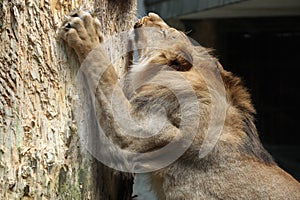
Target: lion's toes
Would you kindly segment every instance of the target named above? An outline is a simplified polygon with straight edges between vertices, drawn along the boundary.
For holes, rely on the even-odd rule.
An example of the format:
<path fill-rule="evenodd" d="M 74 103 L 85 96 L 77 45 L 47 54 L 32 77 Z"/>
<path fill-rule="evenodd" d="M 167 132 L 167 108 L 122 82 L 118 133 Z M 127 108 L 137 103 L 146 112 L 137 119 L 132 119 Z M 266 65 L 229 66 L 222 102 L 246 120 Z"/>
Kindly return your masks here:
<path fill-rule="evenodd" d="M 92 49 L 100 43 L 101 43 L 103 39 L 102 35 L 100 31 L 100 24 L 97 18 L 92 16 L 90 13 L 80 10 L 79 11 L 71 13 L 64 22 L 62 26 L 59 31 L 59 36 L 68 43 L 67 44 L 75 50 L 80 60 L 82 61 Z"/>
<path fill-rule="evenodd" d="M 83 40 L 87 41 L 91 38 L 89 38 L 89 34 L 87 33 L 87 29 L 85 27 L 83 22 L 80 18 L 76 17 L 72 18 L 71 18 L 69 22 L 64 26 L 65 34 L 65 39 L 70 39 L 66 36 L 70 37 L 70 34 L 67 34 L 71 31 L 75 31 L 76 32 L 76 36 L 79 40 L 78 43 L 79 43 Z M 73 36 L 75 36 L 74 34 Z M 71 43 L 70 45 L 72 45 Z"/>
<path fill-rule="evenodd" d="M 166 28 L 170 28 L 157 14 L 151 12 L 146 16 L 137 21 L 135 25 L 134 24 L 134 28 L 147 27 L 152 27 L 166 29 Z"/>

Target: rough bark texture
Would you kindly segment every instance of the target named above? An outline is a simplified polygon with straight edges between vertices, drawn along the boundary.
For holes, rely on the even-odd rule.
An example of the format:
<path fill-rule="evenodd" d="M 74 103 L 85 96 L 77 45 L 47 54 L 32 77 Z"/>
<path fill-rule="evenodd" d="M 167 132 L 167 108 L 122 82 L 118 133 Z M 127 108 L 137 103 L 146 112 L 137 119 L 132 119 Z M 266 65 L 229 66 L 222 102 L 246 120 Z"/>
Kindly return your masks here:
<path fill-rule="evenodd" d="M 64 15 L 74 8 L 82 4 L 81 0 L 0 0 L 0 34 L 1 39 L 0 52 L 0 183 L 0 199 L 7 199 L 126 199 L 130 199 L 132 179 L 129 175 L 117 173 L 93 159 L 80 145 L 73 110 L 72 99 L 75 94 L 74 81 L 79 64 L 74 52 L 65 46 L 62 42 L 55 39 L 55 31 Z M 102 24 L 103 32 L 105 36 L 131 28 L 134 19 L 136 4 L 135 0 L 96 0 L 98 1 L 85 1 L 100 8 L 99 18 Z M 118 66 L 117 70 L 121 75 L 125 70 L 119 66 L 128 61 L 124 57 Z M 113 54 L 119 50 L 119 46 L 117 45 L 109 51 Z"/>

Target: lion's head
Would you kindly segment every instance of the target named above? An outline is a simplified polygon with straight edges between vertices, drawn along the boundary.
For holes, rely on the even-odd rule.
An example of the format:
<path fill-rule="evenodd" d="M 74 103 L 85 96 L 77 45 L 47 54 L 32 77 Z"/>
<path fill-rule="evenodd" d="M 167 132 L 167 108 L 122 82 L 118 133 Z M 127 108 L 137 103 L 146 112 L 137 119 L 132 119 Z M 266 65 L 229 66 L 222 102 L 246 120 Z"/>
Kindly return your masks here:
<path fill-rule="evenodd" d="M 141 85 L 157 77 L 167 80 L 171 70 L 178 72 L 192 86 L 196 95 L 199 100 L 201 109 L 200 116 L 201 121 L 199 124 L 207 129 L 209 125 L 208 122 L 212 117 L 219 117 L 209 111 L 214 107 L 226 108 L 224 125 L 218 140 L 218 144 L 222 146 L 229 146 L 231 150 L 240 152 L 250 159 L 256 159 L 268 163 L 273 163 L 271 156 L 265 151 L 260 142 L 254 123 L 254 118 L 255 110 L 251 102 L 250 95 L 239 77 L 234 76 L 231 72 L 226 71 L 212 54 L 210 49 L 205 48 L 198 44 L 183 33 L 169 26 L 157 15 L 150 12 L 148 16 L 144 17 L 135 24 L 135 42 L 139 50 L 139 65 L 133 65 L 128 76 L 132 85 Z M 175 121 L 177 126 L 181 120 L 178 117 L 178 113 L 173 111 L 178 111 L 178 102 L 174 99 L 173 101 L 174 105 L 169 113 L 171 120 Z M 162 89 L 153 87 L 151 93 L 147 85 L 147 95 L 159 94 L 155 98 L 159 96 L 167 95 L 167 93 L 161 94 Z M 218 100 L 213 101 L 212 99 L 215 92 L 225 96 L 226 101 L 219 103 L 225 105 L 215 105 L 219 104 Z M 194 146 L 197 150 L 201 145 L 204 138 L 203 134 L 195 136 Z M 176 82 L 176 78 L 171 75 L 172 83 L 180 85 L 180 81 Z M 133 88 L 129 87 L 129 94 L 133 93 Z M 224 88 L 224 93 L 222 91 L 221 84 Z M 144 91 L 141 87 L 138 91 Z M 158 90 L 154 94 L 153 90 Z M 182 90 L 186 90 L 183 86 Z"/>

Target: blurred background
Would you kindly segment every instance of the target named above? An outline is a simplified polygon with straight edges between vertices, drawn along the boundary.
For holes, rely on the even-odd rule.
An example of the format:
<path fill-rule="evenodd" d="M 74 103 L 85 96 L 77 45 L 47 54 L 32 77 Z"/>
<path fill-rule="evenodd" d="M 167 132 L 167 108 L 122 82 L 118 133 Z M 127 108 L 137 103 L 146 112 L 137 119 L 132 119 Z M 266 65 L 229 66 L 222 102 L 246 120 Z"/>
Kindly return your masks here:
<path fill-rule="evenodd" d="M 139 0 L 139 17 L 143 16 L 150 12 L 156 12 L 172 26 L 185 32 L 203 46 L 215 49 L 214 53 L 225 69 L 241 77 L 250 91 L 254 105 L 257 111 L 256 123 L 262 142 L 273 156 L 278 164 L 300 181 L 300 132 L 298 128 L 300 121 L 299 106 L 300 102 L 299 87 L 300 76 L 298 72 L 300 53 L 300 0 L 177 0 Z"/>

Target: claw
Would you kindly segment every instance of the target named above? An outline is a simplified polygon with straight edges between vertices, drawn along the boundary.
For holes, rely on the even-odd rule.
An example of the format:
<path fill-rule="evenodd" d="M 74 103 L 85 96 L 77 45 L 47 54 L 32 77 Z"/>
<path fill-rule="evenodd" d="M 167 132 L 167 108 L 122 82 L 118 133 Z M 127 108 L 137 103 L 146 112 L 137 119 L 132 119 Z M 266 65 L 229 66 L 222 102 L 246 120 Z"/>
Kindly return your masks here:
<path fill-rule="evenodd" d="M 94 11 L 90 14 L 94 17 L 95 17 L 99 15 L 101 11 L 101 8 L 97 7 L 99 8 L 94 9 Z"/>
<path fill-rule="evenodd" d="M 79 9 L 80 10 L 90 13 L 91 13 L 91 9 L 90 8 L 85 1 Z"/>
<path fill-rule="evenodd" d="M 69 15 L 65 15 L 64 17 L 67 21 L 68 20 L 71 18 Z"/>
<path fill-rule="evenodd" d="M 79 17 L 78 13 L 74 13 L 76 14 L 71 15 L 71 17 Z"/>
<path fill-rule="evenodd" d="M 70 30 L 68 29 L 72 28 L 70 23 L 67 23 L 64 28 L 66 30 Z"/>
<path fill-rule="evenodd" d="M 142 23 L 137 22 L 136 24 L 135 22 L 134 29 L 139 28 L 142 26 Z"/>

